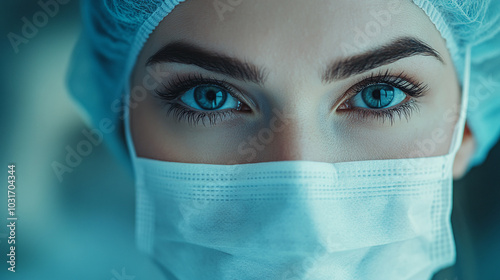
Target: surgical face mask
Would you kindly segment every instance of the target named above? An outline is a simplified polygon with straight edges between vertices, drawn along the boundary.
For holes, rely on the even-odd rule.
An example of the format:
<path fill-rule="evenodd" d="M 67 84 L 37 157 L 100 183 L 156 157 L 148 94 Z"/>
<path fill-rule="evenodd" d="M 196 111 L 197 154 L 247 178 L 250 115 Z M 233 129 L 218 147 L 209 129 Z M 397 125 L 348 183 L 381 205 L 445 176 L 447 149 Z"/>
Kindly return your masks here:
<path fill-rule="evenodd" d="M 455 250 L 450 218 L 452 203 L 452 166 L 463 132 L 468 87 L 465 83 L 459 120 L 456 126 L 450 151 L 447 155 L 427 158 L 379 160 L 335 163 L 304 161 L 287 161 L 229 165 L 197 164 L 168 162 L 136 157 L 131 139 L 127 117 L 126 132 L 135 170 L 137 194 L 137 241 L 140 248 L 152 256 L 164 271 L 167 279 L 287 279 L 398 279 L 430 279 L 435 272 L 455 262 Z M 468 72 L 466 68 L 466 84 L 468 80 Z"/>

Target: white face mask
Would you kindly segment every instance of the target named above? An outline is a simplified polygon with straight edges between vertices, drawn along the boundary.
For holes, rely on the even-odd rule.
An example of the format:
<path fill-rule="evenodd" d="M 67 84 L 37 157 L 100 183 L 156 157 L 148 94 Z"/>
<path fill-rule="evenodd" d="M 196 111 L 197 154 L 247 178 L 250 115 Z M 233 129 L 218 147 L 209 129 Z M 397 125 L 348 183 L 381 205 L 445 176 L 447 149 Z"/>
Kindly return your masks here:
<path fill-rule="evenodd" d="M 334 163 L 303 161 L 288 161 L 230 165 L 194 164 L 167 162 L 135 157 L 127 117 L 126 132 L 136 174 L 137 202 L 137 240 L 140 248 L 150 254 L 161 266 L 171 279 L 287 279 L 385 279 L 430 279 L 435 272 L 455 262 L 455 249 L 450 220 L 452 204 L 452 168 L 455 155 L 461 142 L 468 94 L 468 75 L 466 73 L 460 118 L 456 126 L 449 155 L 416 159 L 400 159 Z"/>

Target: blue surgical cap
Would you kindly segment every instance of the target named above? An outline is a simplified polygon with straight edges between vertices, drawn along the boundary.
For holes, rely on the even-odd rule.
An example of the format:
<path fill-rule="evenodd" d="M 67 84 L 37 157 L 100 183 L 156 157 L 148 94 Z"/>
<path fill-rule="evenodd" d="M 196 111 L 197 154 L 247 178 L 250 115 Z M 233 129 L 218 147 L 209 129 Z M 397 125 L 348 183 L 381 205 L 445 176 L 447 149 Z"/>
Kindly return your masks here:
<path fill-rule="evenodd" d="M 116 155 L 126 164 L 129 160 L 122 124 L 125 112 L 123 104 L 127 102 L 123 97 L 125 90 L 129 85 L 129 77 L 138 55 L 150 34 L 164 17 L 178 4 L 185 0 L 90 0 L 82 2 L 82 16 L 83 28 L 74 51 L 68 75 L 68 81 L 70 92 L 80 106 L 89 123 L 104 134 L 104 140 Z M 476 141 L 476 149 L 469 168 L 483 162 L 488 152 L 496 142 L 500 134 L 500 0 L 413 0 L 429 17 L 445 40 L 459 77 L 463 84 L 466 49 L 471 48 L 470 87 L 467 121 Z"/>

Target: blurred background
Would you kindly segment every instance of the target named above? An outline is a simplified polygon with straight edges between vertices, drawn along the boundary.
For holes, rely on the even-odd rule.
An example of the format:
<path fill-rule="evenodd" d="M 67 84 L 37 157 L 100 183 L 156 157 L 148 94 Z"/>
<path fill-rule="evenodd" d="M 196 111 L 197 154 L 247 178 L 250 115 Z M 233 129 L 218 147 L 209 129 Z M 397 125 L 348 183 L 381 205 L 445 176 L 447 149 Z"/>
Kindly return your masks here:
<path fill-rule="evenodd" d="M 93 146 L 92 152 L 81 160 L 81 164 L 62 175 L 61 182 L 52 168 L 55 161 L 64 164 L 68 148 L 76 149 L 78 143 L 86 137 L 81 133 L 86 127 L 65 86 L 65 75 L 71 52 L 80 30 L 79 15 L 79 0 L 58 1 L 58 11 L 49 15 L 36 0 L 7 0 L 0 3 L 1 22 L 0 67 L 0 117 L 2 136 L 0 150 L 3 181 L 0 197 L 0 279 L 113 279 L 120 280 L 157 279 L 156 268 L 147 258 L 136 251 L 134 240 L 134 188 L 131 175 L 126 173 L 108 152 L 104 144 Z M 8 251 L 7 236 L 9 232 L 7 218 L 7 167 L 10 163 L 16 165 L 16 258 L 16 273 L 8 271 L 7 255 Z M 24 29 L 31 38 L 24 37 L 23 30 L 26 20 L 34 24 L 35 30 Z M 24 38 L 19 42 L 8 37 L 11 32 Z"/>
<path fill-rule="evenodd" d="M 94 146 L 88 156 L 82 158 L 81 164 L 64 174 L 61 181 L 54 171 L 54 162 L 65 163 L 68 149 L 74 149 L 82 139 L 86 139 L 82 131 L 87 128 L 68 94 L 65 85 L 65 75 L 71 52 L 80 30 L 79 15 L 79 0 L 59 0 L 58 11 L 49 15 L 36 0 L 3 0 L 0 4 L 1 22 L 0 65 L 0 119 L 2 135 L 0 142 L 0 166 L 4 176 L 0 198 L 0 279 L 102 279 L 121 280 L 160 279 L 159 271 L 150 260 L 135 249 L 134 236 L 134 188 L 131 175 L 115 161 L 104 144 Z M 439 273 L 434 279 L 500 279 L 500 182 L 496 176 L 500 169 L 500 145 L 497 144 L 484 164 L 471 170 L 465 178 L 455 182 L 454 207 L 452 218 L 457 249 L 457 265 Z M 8 271 L 7 256 L 9 252 L 7 218 L 7 174 L 9 164 L 16 164 L 16 273 Z M 26 22 L 37 23 L 30 31 Z M 24 37 L 22 32 L 27 32 L 31 38 Z"/>

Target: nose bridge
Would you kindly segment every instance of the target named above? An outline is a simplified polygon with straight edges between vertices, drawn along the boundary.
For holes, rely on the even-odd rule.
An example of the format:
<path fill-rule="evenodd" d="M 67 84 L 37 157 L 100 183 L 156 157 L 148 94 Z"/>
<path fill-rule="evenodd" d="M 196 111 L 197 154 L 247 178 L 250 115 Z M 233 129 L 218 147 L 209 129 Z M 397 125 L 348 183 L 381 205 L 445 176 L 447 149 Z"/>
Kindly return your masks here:
<path fill-rule="evenodd" d="M 264 161 L 308 160 L 315 161 L 329 161 L 328 156 L 325 152 L 328 140 L 324 119 L 328 117 L 329 110 L 325 104 L 325 96 L 321 94 L 322 89 L 311 82 L 312 76 L 304 76 L 304 72 L 314 73 L 313 69 L 302 71 L 295 70 L 306 68 L 283 64 L 273 73 L 287 73 L 287 75 L 273 75 L 273 83 L 267 87 L 272 94 L 266 95 L 269 111 L 265 110 L 267 115 L 266 122 L 253 137 L 256 142 L 251 144 L 261 144 L 261 146 L 253 145 L 257 151 L 261 151 L 258 155 L 258 161 Z"/>
<path fill-rule="evenodd" d="M 316 114 L 312 113 L 299 112 L 294 105 L 283 109 L 276 108 L 272 110 L 272 114 L 269 120 L 268 126 L 260 129 L 257 136 L 263 145 L 267 146 L 263 160 L 268 161 L 302 160 L 321 161 L 329 161 L 326 157 L 323 136 L 317 120 Z"/>

